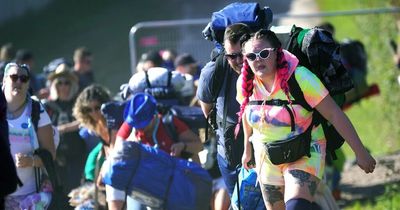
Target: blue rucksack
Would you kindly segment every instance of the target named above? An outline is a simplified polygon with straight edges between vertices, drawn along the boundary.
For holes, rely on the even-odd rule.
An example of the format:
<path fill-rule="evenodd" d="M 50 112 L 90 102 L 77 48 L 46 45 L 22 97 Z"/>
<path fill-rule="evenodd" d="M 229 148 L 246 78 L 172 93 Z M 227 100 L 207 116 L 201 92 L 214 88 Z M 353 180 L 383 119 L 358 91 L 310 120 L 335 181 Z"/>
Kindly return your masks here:
<path fill-rule="evenodd" d="M 262 28 L 267 28 L 272 21 L 273 15 L 271 9 L 268 7 L 261 8 L 259 3 L 245 3 L 235 2 L 212 14 L 211 22 L 207 25 L 203 31 L 203 36 L 208 40 L 216 42 L 217 46 L 222 46 L 223 38 L 226 27 L 233 24 L 238 23 L 243 23 L 249 26 L 251 30 L 255 32 Z"/>

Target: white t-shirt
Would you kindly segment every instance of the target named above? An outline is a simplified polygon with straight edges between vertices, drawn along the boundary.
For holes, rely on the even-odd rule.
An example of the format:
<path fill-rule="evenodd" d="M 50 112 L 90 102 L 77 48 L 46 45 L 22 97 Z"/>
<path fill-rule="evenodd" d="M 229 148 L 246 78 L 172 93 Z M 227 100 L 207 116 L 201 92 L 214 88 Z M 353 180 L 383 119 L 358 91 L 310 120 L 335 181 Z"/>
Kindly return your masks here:
<path fill-rule="evenodd" d="M 37 141 L 36 134 L 34 127 L 29 122 L 30 117 L 31 103 L 29 102 L 26 106 L 23 113 L 16 119 L 8 120 L 10 149 L 15 163 L 15 154 L 19 153 L 28 154 L 33 154 L 33 148 L 32 143 L 38 145 Z M 25 195 L 33 192 L 36 190 L 35 181 L 35 176 L 33 167 L 27 167 L 25 168 L 17 168 L 17 173 L 23 185 L 22 187 L 18 187 L 18 189 L 10 195 Z M 49 116 L 41 104 L 40 111 L 40 119 L 38 123 L 38 128 L 51 124 Z M 31 135 L 33 135 L 35 139 L 31 143 Z"/>

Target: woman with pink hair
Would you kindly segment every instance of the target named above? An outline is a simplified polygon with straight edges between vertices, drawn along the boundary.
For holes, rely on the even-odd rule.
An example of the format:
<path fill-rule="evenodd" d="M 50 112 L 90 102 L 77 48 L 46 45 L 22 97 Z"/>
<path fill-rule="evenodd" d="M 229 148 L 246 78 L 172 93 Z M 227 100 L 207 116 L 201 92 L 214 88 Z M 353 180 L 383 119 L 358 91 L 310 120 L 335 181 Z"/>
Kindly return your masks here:
<path fill-rule="evenodd" d="M 355 153 L 358 165 L 367 173 L 373 172 L 376 162 L 363 145 L 350 121 L 330 96 L 328 91 L 321 82 L 318 77 L 306 68 L 298 65 L 298 60 L 294 55 L 283 49 L 280 42 L 275 33 L 269 30 L 261 30 L 244 39 L 242 47 L 245 59 L 243 68 L 237 84 L 237 99 L 241 105 L 241 109 L 239 113 L 239 124 L 243 120 L 244 134 L 244 152 L 242 158 L 242 164 L 247 169 L 256 167 L 265 205 L 269 209 L 315 209 L 314 198 L 317 187 L 323 176 L 324 172 L 326 149 L 326 140 L 321 126 L 313 122 L 313 111 L 309 111 L 297 103 L 291 94 L 288 82 L 289 78 L 294 77 L 303 93 L 306 102 L 332 124 L 345 139 Z M 271 149 L 272 143 L 276 144 L 280 140 L 287 142 L 280 146 L 279 150 Z M 253 143 L 256 165 L 249 165 L 252 156 L 251 143 Z M 294 147 L 293 142 L 297 143 Z"/>

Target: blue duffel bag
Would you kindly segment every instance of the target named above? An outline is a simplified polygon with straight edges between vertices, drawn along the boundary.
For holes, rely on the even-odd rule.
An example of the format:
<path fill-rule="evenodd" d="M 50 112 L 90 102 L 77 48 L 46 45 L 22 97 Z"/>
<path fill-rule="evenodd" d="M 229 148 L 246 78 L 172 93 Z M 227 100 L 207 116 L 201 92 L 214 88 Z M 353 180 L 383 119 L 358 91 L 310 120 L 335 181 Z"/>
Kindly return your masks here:
<path fill-rule="evenodd" d="M 163 151 L 149 146 L 130 141 L 123 141 L 122 148 L 119 144 L 104 164 L 105 170 L 103 176 L 104 183 L 117 189 L 125 191 L 130 196 L 147 206 L 155 208 L 160 208 L 168 210 L 199 210 L 208 209 L 210 199 L 212 192 L 212 180 L 207 171 L 202 168 L 199 164 L 178 158 L 172 157 Z"/>

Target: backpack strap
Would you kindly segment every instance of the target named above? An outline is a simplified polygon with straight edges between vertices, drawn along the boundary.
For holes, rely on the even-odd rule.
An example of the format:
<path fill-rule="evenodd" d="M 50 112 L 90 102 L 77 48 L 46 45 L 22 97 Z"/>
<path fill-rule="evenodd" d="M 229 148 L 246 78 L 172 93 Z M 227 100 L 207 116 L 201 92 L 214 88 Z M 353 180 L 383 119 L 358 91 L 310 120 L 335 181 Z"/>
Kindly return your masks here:
<path fill-rule="evenodd" d="M 290 116 L 291 124 L 291 130 L 292 132 L 295 131 L 294 113 L 293 112 L 288 105 L 289 105 L 289 102 L 287 100 L 275 99 L 271 99 L 273 100 L 268 100 L 264 101 L 260 100 L 249 101 L 248 105 L 262 105 L 279 106 L 283 106 L 288 112 Z M 294 103 L 293 101 L 292 103 Z"/>
<path fill-rule="evenodd" d="M 211 100 L 215 103 L 214 104 L 211 110 L 206 119 L 207 123 L 205 129 L 206 136 L 205 137 L 207 142 L 209 129 L 209 124 L 212 124 L 216 119 L 217 110 L 216 109 L 216 105 L 217 99 L 222 88 L 223 81 L 227 78 L 228 71 L 229 65 L 226 59 L 225 58 L 225 52 L 223 51 L 219 53 L 217 54 L 219 55 L 214 55 L 212 58 L 213 61 L 215 61 L 214 74 L 212 75 L 211 82 L 210 87 L 211 85 L 211 94 L 213 99 Z M 213 129 L 217 129 L 216 123 L 212 127 Z M 227 83 L 226 92 L 227 94 L 228 92 L 228 87 L 229 85 Z M 227 103 L 225 99 L 224 104 Z M 225 113 L 224 116 L 226 116 Z M 225 104 L 224 107 L 225 109 Z"/>
<path fill-rule="evenodd" d="M 290 93 L 295 100 L 297 104 L 301 105 L 304 108 L 308 111 L 310 112 L 313 111 L 313 108 L 309 105 L 305 99 L 303 92 L 300 87 L 295 77 L 295 71 L 289 78 L 288 82 L 289 90 Z"/>
<path fill-rule="evenodd" d="M 145 75 L 145 78 L 146 84 L 148 88 L 152 88 L 152 86 L 150 82 L 148 72 L 146 71 L 144 71 Z M 171 87 L 172 83 L 172 73 L 173 72 L 169 71 L 168 72 L 167 87 Z"/>
<path fill-rule="evenodd" d="M 40 119 L 40 102 L 34 99 L 31 99 L 31 118 L 34 128 L 37 133 L 38 130 L 38 123 Z"/>
<path fill-rule="evenodd" d="M 178 134 L 175 127 L 173 123 L 173 115 L 169 111 L 164 114 L 163 114 L 162 118 L 162 122 L 164 126 L 165 127 L 168 134 L 173 140 L 174 142 L 178 142 Z"/>
<path fill-rule="evenodd" d="M 167 87 L 171 87 L 172 73 L 172 71 L 168 71 L 168 76 Z"/>
<path fill-rule="evenodd" d="M 148 72 L 146 71 L 144 71 L 145 75 L 146 83 L 147 84 L 147 88 L 151 88 L 152 86 L 150 82 Z"/>
<path fill-rule="evenodd" d="M 227 97 L 231 87 L 231 83 L 230 81 L 232 77 L 232 71 L 230 71 L 232 70 L 226 71 L 226 75 L 227 74 L 225 83 L 226 83 L 224 95 L 223 113 L 222 120 L 223 121 L 222 123 L 223 129 L 225 132 L 227 119 L 228 103 L 228 97 Z M 220 83 L 222 83 L 221 81 Z"/>
<path fill-rule="evenodd" d="M 59 181 L 58 181 L 56 173 L 54 164 L 51 153 L 48 150 L 39 148 L 34 151 L 34 155 L 38 155 L 42 161 L 45 167 L 47 173 L 51 182 L 53 187 L 59 187 L 60 185 Z M 36 178 L 41 178 L 36 176 Z M 39 169 L 38 167 L 37 169 Z"/>
<path fill-rule="evenodd" d="M 213 102 L 215 103 L 218 97 L 219 93 L 222 88 L 223 82 L 225 77 L 230 67 L 227 60 L 224 55 L 225 55 L 225 52 L 221 52 L 215 59 L 215 69 L 211 79 L 211 94 L 213 98 Z"/>

